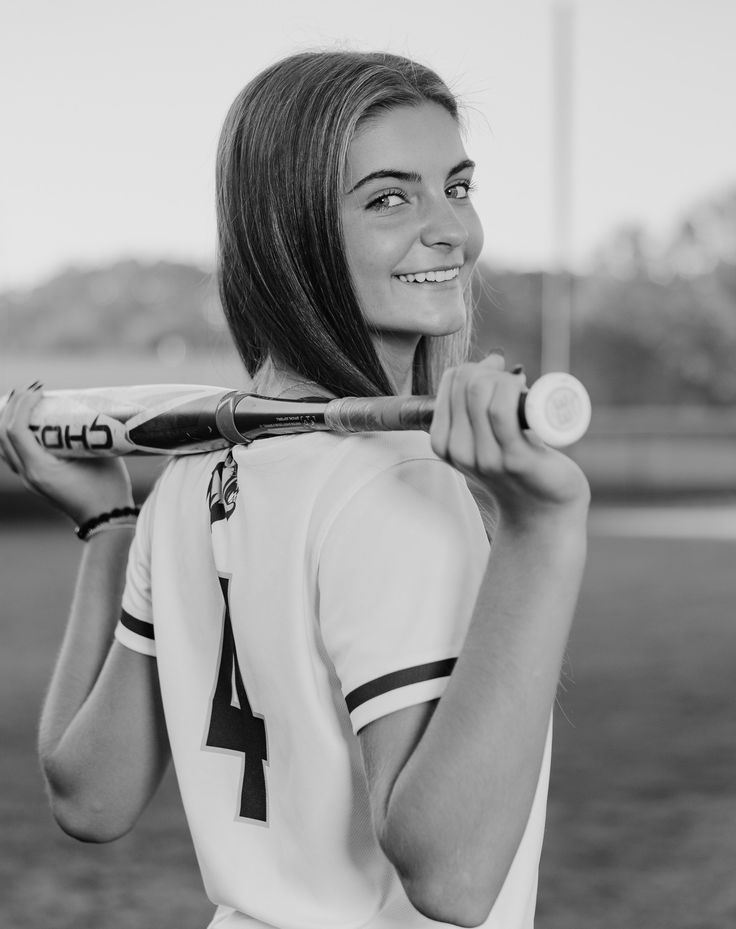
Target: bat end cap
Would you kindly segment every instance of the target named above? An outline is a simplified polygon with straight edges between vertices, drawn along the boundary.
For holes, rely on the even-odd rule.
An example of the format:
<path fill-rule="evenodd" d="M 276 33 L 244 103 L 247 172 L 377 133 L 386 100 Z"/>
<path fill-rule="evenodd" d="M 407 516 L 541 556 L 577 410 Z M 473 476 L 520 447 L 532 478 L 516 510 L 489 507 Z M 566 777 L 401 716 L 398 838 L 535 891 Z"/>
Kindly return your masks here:
<path fill-rule="evenodd" d="M 579 380 L 570 374 L 554 372 L 543 375 L 535 381 L 526 396 L 524 410 L 528 427 L 532 430 L 549 446 L 558 448 L 570 445 L 578 441 L 585 435 L 591 420 L 592 410 L 590 398 L 586 389 Z"/>

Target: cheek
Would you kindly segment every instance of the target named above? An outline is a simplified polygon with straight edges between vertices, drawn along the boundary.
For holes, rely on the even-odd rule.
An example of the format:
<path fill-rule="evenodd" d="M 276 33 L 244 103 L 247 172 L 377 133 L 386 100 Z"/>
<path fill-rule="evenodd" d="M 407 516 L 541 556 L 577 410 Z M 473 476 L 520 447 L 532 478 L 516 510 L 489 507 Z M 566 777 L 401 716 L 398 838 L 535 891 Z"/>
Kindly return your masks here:
<path fill-rule="evenodd" d="M 378 322 L 380 318 L 380 308 L 385 305 L 386 299 L 382 284 L 381 263 L 372 247 L 372 243 L 364 240 L 362 243 L 354 242 L 347 252 L 348 266 L 354 291 L 363 314 L 368 322 Z"/>
<path fill-rule="evenodd" d="M 363 243 L 364 247 L 351 257 L 351 267 L 354 277 L 364 290 L 375 292 L 384 288 L 390 283 L 391 274 L 395 264 L 395 260 L 392 249 L 388 247 L 386 242 L 379 239 L 372 239 Z"/>
<path fill-rule="evenodd" d="M 363 290 L 372 283 L 380 266 L 377 239 L 353 223 L 345 226 L 345 246 L 349 269 L 354 285 Z"/>
<path fill-rule="evenodd" d="M 482 224 L 478 215 L 473 208 L 470 218 L 466 222 L 466 227 L 468 231 L 468 238 L 466 246 L 466 256 L 474 265 L 481 253 L 484 241 L 484 234 Z"/>

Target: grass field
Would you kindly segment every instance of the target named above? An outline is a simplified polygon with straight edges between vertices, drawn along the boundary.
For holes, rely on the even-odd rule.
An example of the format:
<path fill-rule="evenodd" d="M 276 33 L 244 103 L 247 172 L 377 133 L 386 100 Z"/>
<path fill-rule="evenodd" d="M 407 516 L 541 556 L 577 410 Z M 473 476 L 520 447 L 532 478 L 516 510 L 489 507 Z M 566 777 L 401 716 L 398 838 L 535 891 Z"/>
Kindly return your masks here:
<path fill-rule="evenodd" d="M 540 883 L 537 929 L 722 929 L 736 924 L 736 594 L 736 544 L 732 541 L 594 537 L 557 714 L 548 825 Z M 2 832 L 0 852 L 0 926 L 17 929 L 203 929 L 212 908 L 203 895 L 172 778 L 168 779 L 131 835 L 109 846 L 85 846 L 65 837 L 49 819 L 34 753 L 36 719 L 69 602 L 79 548 L 65 525 L 11 521 L 0 527 L 1 648 L 0 653 L 0 725 L 2 729 Z"/>

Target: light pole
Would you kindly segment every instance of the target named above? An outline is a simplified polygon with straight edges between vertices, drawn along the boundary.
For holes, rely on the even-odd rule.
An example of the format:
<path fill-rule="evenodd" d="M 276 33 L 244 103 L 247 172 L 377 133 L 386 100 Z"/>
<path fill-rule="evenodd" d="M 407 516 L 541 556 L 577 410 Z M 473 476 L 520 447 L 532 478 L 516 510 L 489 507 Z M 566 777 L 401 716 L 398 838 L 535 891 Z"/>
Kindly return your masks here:
<path fill-rule="evenodd" d="M 573 61 L 574 47 L 573 43 L 574 9 L 569 0 L 554 0 L 552 8 L 552 86 L 553 94 L 552 117 L 552 234 L 551 265 L 543 280 L 541 326 L 541 372 L 569 371 L 573 298 L 571 261 L 572 245 L 572 197 Z"/>

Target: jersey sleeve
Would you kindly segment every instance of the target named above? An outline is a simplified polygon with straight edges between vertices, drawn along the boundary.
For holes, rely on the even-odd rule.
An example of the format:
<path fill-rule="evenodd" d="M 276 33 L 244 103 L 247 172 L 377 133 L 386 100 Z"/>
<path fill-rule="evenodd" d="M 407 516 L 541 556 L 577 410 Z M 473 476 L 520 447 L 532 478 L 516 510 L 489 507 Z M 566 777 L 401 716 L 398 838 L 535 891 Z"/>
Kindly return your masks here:
<path fill-rule="evenodd" d="M 401 462 L 372 477 L 348 500 L 330 525 L 321 548 L 318 568 L 319 620 L 324 644 L 339 677 L 354 731 L 393 711 L 441 697 L 462 646 L 488 558 L 489 544 L 478 510 L 462 477 L 440 459 L 418 459 Z"/>
<path fill-rule="evenodd" d="M 144 502 L 137 522 L 135 535 L 129 553 L 126 574 L 126 580 L 123 594 L 121 615 L 115 630 L 115 638 L 123 645 L 135 651 L 152 656 L 156 654 L 151 587 L 151 539 L 155 492 Z"/>

